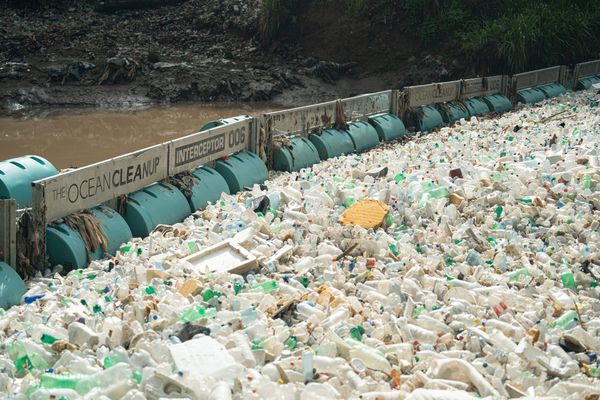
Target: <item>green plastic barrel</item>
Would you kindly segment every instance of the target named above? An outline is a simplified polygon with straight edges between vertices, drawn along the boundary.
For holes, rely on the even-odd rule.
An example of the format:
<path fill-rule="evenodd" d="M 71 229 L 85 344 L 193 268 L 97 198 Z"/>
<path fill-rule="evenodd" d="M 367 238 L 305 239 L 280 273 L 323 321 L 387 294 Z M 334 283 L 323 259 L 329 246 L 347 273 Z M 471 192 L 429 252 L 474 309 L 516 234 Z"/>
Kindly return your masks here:
<path fill-rule="evenodd" d="M 550 84 L 542 85 L 537 87 L 537 89 L 541 90 L 545 95 L 548 98 L 556 97 L 562 95 L 566 93 L 566 88 L 560 84 L 558 83 L 552 83 Z"/>
<path fill-rule="evenodd" d="M 327 129 L 315 134 L 310 135 L 309 139 L 313 144 L 317 150 L 321 160 L 350 154 L 355 151 L 353 141 L 347 132 L 335 129 Z"/>
<path fill-rule="evenodd" d="M 350 136 L 354 145 L 355 150 L 358 152 L 366 151 L 379 145 L 380 141 L 377 132 L 374 127 L 367 122 L 363 121 L 355 121 L 349 123 L 347 127 L 346 131 Z"/>
<path fill-rule="evenodd" d="M 488 105 L 482 100 L 478 98 L 467 99 L 462 101 L 462 102 L 468 110 L 470 117 L 490 112 Z"/>
<path fill-rule="evenodd" d="M 98 218 L 102 230 L 108 239 L 107 252 L 110 255 L 115 255 L 121 246 L 132 239 L 132 232 L 124 218 L 115 210 L 109 207 L 101 205 L 91 210 L 91 212 Z M 93 252 L 93 259 L 101 259 L 106 256 L 100 247 Z"/>
<path fill-rule="evenodd" d="M 581 78 L 580 78 L 577 83 L 577 90 L 586 90 L 591 88 L 591 86 L 597 83 L 600 83 L 600 76 L 589 76 Z"/>
<path fill-rule="evenodd" d="M 238 122 L 244 120 L 248 118 L 248 116 L 244 115 L 240 116 L 238 116 L 227 118 L 217 120 L 209 122 L 203 125 L 200 129 L 200 131 L 203 131 L 215 128 L 216 127 L 226 125 L 232 123 Z"/>
<path fill-rule="evenodd" d="M 185 195 L 174 186 L 166 183 L 155 183 L 140 190 L 129 194 L 125 211 L 123 217 L 129 226 L 134 237 L 146 237 L 157 225 L 162 224 L 171 225 L 183 221 L 192 211 Z"/>
<path fill-rule="evenodd" d="M 497 112 L 504 112 L 508 111 L 512 109 L 512 104 L 509 98 L 501 94 L 496 94 L 484 97 L 483 100 L 487 105 L 490 111 Z"/>
<path fill-rule="evenodd" d="M 284 171 L 288 172 L 297 171 L 311 166 L 320 162 L 319 154 L 317 149 L 311 141 L 304 137 L 295 137 L 290 139 L 290 142 L 288 146 L 283 146 L 274 152 L 273 157 L 273 169 L 277 171 Z"/>
<path fill-rule="evenodd" d="M 385 113 L 370 117 L 369 122 L 375 129 L 378 135 L 380 141 L 390 141 L 398 139 L 405 135 L 406 131 L 404 124 L 400 118 L 393 114 L 389 113 Z"/>
<path fill-rule="evenodd" d="M 419 131 L 424 132 L 429 131 L 442 125 L 443 121 L 442 117 L 438 110 L 432 105 L 420 107 L 420 113 L 421 115 L 417 117 L 415 122 L 416 126 Z"/>
<path fill-rule="evenodd" d="M 215 168 L 218 173 L 222 175 L 228 184 L 230 193 L 233 194 L 242 191 L 246 187 L 252 187 L 253 185 L 263 183 L 268 177 L 268 171 L 266 166 L 262 160 L 255 154 L 251 152 L 241 152 L 230 156 L 226 159 L 215 161 Z"/>
<path fill-rule="evenodd" d="M 26 291 L 26 287 L 23 281 L 16 271 L 7 264 L 3 262 L 0 262 L 0 308 L 7 309 L 15 305 L 20 304 L 20 299 Z"/>
<path fill-rule="evenodd" d="M 32 199 L 31 197 L 32 191 L 31 186 L 31 182 L 57 174 L 58 171 L 50 162 L 39 156 L 30 155 L 2 161 L 0 163 L 0 199 L 16 199 L 18 209 L 31 206 Z"/>
<path fill-rule="evenodd" d="M 520 103 L 532 104 L 540 102 L 546 99 L 546 96 L 544 92 L 536 88 L 528 88 L 530 89 L 525 89 L 517 91 L 517 98 Z"/>
<path fill-rule="evenodd" d="M 47 246 L 47 254 L 51 265 L 61 265 L 67 270 L 79 268 L 83 268 L 87 266 L 87 254 L 84 241 L 79 233 L 63 223 L 50 225 L 46 228 Z M 123 217 L 116 210 L 102 205 L 90 210 L 97 219 L 103 232 L 108 240 L 106 254 L 101 247 L 92 250 L 92 260 L 98 260 L 110 255 L 115 255 L 122 244 L 132 239 L 132 232 Z"/>
<path fill-rule="evenodd" d="M 85 245 L 79 233 L 63 223 L 46 227 L 46 241 L 47 253 L 50 265 L 62 265 L 66 271 L 79 268 L 84 268 L 87 264 L 87 255 Z"/>
<path fill-rule="evenodd" d="M 463 104 L 459 102 L 455 103 L 449 102 L 450 103 L 440 104 L 437 107 L 439 112 L 442 117 L 443 122 L 447 124 L 452 123 L 461 119 L 467 119 L 470 117 L 469 112 Z"/>
<path fill-rule="evenodd" d="M 227 183 L 223 177 L 215 170 L 209 167 L 201 166 L 192 172 L 192 174 L 198 181 L 192 188 L 192 197 L 187 199 L 192 210 L 205 209 L 209 202 L 213 203 L 218 200 L 223 192 L 229 193 L 229 188 Z"/>

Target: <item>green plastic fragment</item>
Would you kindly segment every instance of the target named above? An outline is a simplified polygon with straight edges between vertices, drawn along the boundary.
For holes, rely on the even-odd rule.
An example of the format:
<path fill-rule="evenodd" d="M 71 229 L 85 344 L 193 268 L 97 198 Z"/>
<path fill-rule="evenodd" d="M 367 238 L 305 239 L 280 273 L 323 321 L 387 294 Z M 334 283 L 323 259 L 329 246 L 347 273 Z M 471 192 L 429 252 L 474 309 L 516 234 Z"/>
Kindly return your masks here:
<path fill-rule="evenodd" d="M 254 284 L 252 287 L 253 289 L 260 288 L 262 289 L 264 293 L 269 293 L 277 289 L 278 285 L 276 281 L 274 280 L 267 280 L 262 282 Z"/>
<path fill-rule="evenodd" d="M 48 334 L 44 334 L 46 333 L 42 334 L 41 339 L 40 339 L 42 343 L 48 344 L 50 345 L 59 340 L 59 339 Z"/>
<path fill-rule="evenodd" d="M 365 332 L 365 330 L 363 326 L 359 324 L 360 325 L 355 326 L 350 329 L 350 333 L 351 337 L 358 341 L 362 341 L 362 337 Z"/>
<path fill-rule="evenodd" d="M 396 175 L 394 178 L 395 182 L 398 183 L 399 183 L 405 180 L 406 178 L 406 176 L 402 173 L 401 172 L 397 174 Z"/>
<path fill-rule="evenodd" d="M 156 294 L 156 293 L 155 289 L 151 286 L 147 286 L 145 289 L 145 293 L 149 295 L 151 295 Z"/>
<path fill-rule="evenodd" d="M 297 346 L 297 339 L 295 336 L 291 336 L 286 340 L 285 344 L 288 348 L 291 351 L 295 350 L 295 349 Z"/>

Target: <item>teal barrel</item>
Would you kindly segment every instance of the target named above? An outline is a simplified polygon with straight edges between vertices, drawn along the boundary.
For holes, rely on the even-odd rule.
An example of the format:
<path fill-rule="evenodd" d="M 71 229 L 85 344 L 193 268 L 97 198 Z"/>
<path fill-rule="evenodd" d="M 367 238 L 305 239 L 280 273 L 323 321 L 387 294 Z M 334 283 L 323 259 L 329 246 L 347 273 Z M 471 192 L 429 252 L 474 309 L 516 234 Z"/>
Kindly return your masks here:
<path fill-rule="evenodd" d="M 0 163 L 0 199 L 16 199 L 18 209 L 31 206 L 32 199 L 31 196 L 32 191 L 31 186 L 31 182 L 51 176 L 55 175 L 59 172 L 50 162 L 39 156 L 30 155 L 2 161 Z"/>
<path fill-rule="evenodd" d="M 469 112 L 463 104 L 459 102 L 455 103 L 449 102 L 450 103 L 440 104 L 437 107 L 439 112 L 442 117 L 443 122 L 447 124 L 452 123 L 461 119 L 468 119 L 470 116 Z"/>
<path fill-rule="evenodd" d="M 187 199 L 192 210 L 205 209 L 209 202 L 213 203 L 219 200 L 222 193 L 229 193 L 229 187 L 222 175 L 212 168 L 206 166 L 202 166 L 191 172 L 192 174 L 197 180 L 197 181 L 192 188 L 192 197 Z"/>
<path fill-rule="evenodd" d="M 56 225 L 50 225 L 46 227 L 46 241 L 47 253 L 50 265 L 54 266 L 58 265 L 62 265 L 66 271 L 79 268 L 84 268 L 87 264 L 87 256 L 85 244 L 79 233 L 63 223 Z"/>
<path fill-rule="evenodd" d="M 68 270 L 87 266 L 87 255 L 84 241 L 79 233 L 63 223 L 46 226 L 47 246 L 47 254 L 51 265 L 61 265 Z M 98 260 L 110 255 L 115 255 L 122 244 L 132 239 L 132 232 L 123 217 L 116 211 L 106 206 L 102 205 L 90 210 L 97 219 L 103 232 L 108 240 L 107 247 L 107 255 L 100 246 L 92 251 L 92 260 Z"/>
<path fill-rule="evenodd" d="M 200 129 L 200 131 L 203 131 L 211 129 L 220 126 L 226 125 L 232 123 L 238 122 L 244 120 L 248 118 L 248 116 L 244 115 L 240 116 L 238 116 L 227 118 L 217 120 L 209 122 L 203 125 Z"/>
<path fill-rule="evenodd" d="M 223 176 L 229 187 L 229 192 L 232 194 L 242 191 L 246 187 L 251 187 L 255 184 L 259 184 L 265 181 L 268 177 L 268 171 L 266 165 L 256 154 L 247 151 L 234 154 L 225 159 L 219 160 L 215 162 L 215 168 L 219 174 Z"/>
<path fill-rule="evenodd" d="M 317 149 L 311 141 L 304 137 L 295 137 L 290 139 L 290 142 L 288 146 L 283 146 L 274 152 L 273 157 L 273 169 L 277 171 L 284 171 L 288 172 L 297 171 L 311 166 L 320 162 L 319 154 Z"/>
<path fill-rule="evenodd" d="M 589 76 L 581 78 L 577 81 L 577 90 L 583 90 L 590 89 L 592 85 L 597 84 L 595 83 L 600 83 L 600 75 L 596 76 Z"/>
<path fill-rule="evenodd" d="M 496 94 L 492 95 L 486 96 L 482 99 L 487 105 L 491 112 L 504 112 L 508 111 L 512 109 L 512 104 L 509 98 L 501 94 Z"/>
<path fill-rule="evenodd" d="M 461 101 L 467 109 L 471 117 L 474 116 L 490 112 L 488 105 L 482 100 L 478 98 L 472 98 Z"/>
<path fill-rule="evenodd" d="M 381 142 L 395 140 L 400 138 L 405 135 L 406 131 L 404 124 L 400 118 L 393 114 L 389 113 L 384 113 L 373 116 L 369 118 L 369 122 L 375 129 Z"/>
<path fill-rule="evenodd" d="M 544 92 L 536 88 L 528 88 L 530 89 L 525 89 L 517 91 L 517 98 L 520 103 L 532 104 L 540 102 L 546 99 L 546 96 Z"/>
<path fill-rule="evenodd" d="M 560 84 L 558 83 L 552 83 L 550 84 L 542 85 L 537 87 L 537 89 L 541 90 L 545 95 L 548 98 L 556 97 L 562 95 L 566 93 L 566 88 Z"/>
<path fill-rule="evenodd" d="M 23 281 L 16 271 L 7 264 L 3 262 L 0 262 L 0 308 L 7 309 L 15 305 L 20 304 L 20 299 L 26 291 L 26 287 Z"/>
<path fill-rule="evenodd" d="M 366 151 L 379 145 L 380 141 L 377 132 L 374 127 L 367 122 L 363 121 L 355 121 L 348 124 L 346 131 L 351 138 L 354 145 L 355 150 L 358 152 Z"/>
<path fill-rule="evenodd" d="M 353 141 L 347 132 L 335 129 L 327 129 L 309 136 L 309 139 L 317 150 L 321 160 L 350 154 L 355 152 Z"/>
<path fill-rule="evenodd" d="M 133 235 L 129 226 L 123 217 L 115 210 L 106 206 L 101 205 L 95 208 L 91 209 L 92 214 L 99 220 L 101 228 L 108 240 L 107 251 L 108 255 L 115 255 L 122 244 L 131 240 Z M 93 252 L 93 259 L 100 259 L 105 257 L 105 255 L 100 247 Z"/>
<path fill-rule="evenodd" d="M 441 115 L 437 109 L 431 105 L 420 107 L 420 111 L 417 116 L 415 121 L 417 129 L 422 132 L 425 132 L 441 126 L 443 124 L 443 120 Z"/>
<path fill-rule="evenodd" d="M 171 225 L 182 221 L 192 212 L 186 196 L 174 186 L 167 183 L 156 183 L 128 195 L 127 204 L 123 217 L 129 226 L 134 237 L 146 237 L 157 225 L 162 224 Z"/>

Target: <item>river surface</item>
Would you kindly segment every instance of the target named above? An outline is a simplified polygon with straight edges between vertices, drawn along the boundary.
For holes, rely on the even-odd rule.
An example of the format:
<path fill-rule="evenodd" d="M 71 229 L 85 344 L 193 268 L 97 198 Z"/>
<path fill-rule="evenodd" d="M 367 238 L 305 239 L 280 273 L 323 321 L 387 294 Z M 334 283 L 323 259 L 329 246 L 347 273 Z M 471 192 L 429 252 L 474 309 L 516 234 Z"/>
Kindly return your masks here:
<path fill-rule="evenodd" d="M 69 109 L 38 111 L 34 114 L 21 117 L 0 117 L 0 161 L 29 154 L 39 155 L 47 159 L 58 168 L 79 167 L 174 139 L 197 131 L 207 122 L 222 118 L 247 114 L 257 115 L 270 111 L 282 109 L 282 107 L 269 103 L 254 103 L 250 104 L 188 104 L 122 111 L 110 110 Z"/>

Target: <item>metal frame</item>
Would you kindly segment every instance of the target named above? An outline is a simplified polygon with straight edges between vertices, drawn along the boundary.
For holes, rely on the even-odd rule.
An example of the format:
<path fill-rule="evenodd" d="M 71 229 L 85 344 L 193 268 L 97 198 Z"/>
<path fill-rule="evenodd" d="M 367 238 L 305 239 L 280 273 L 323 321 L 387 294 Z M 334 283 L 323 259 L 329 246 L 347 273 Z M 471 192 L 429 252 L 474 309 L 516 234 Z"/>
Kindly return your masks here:
<path fill-rule="evenodd" d="M 16 258 L 17 254 L 16 243 L 16 235 L 17 227 L 16 216 L 17 212 L 15 199 L 0 199 L 0 252 L 2 256 L 0 260 L 5 262 L 16 269 Z"/>

